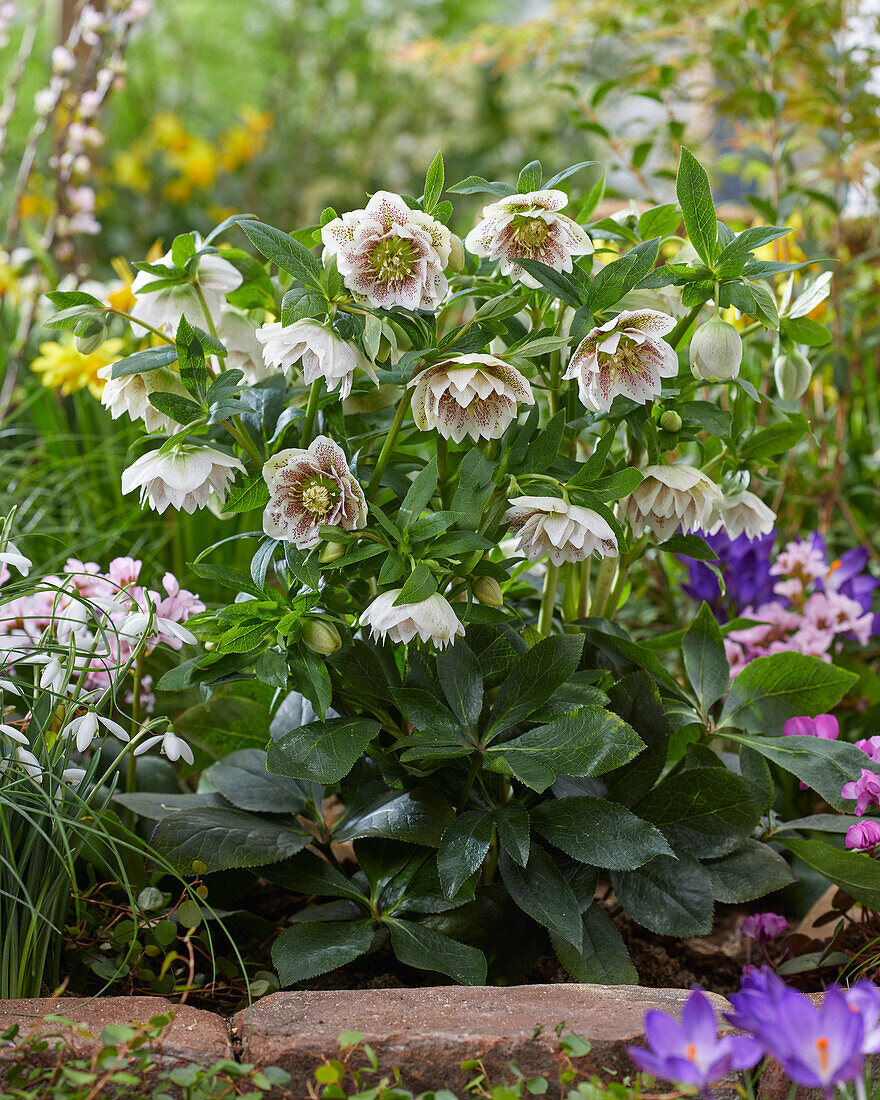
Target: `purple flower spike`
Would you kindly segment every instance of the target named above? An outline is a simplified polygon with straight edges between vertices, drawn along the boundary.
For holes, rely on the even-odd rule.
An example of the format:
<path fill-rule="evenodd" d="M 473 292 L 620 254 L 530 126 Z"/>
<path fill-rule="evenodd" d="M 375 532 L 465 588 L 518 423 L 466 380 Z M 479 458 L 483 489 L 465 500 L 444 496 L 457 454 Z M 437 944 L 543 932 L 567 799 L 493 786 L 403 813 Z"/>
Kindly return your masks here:
<path fill-rule="evenodd" d="M 741 926 L 742 934 L 763 943 L 768 943 L 784 932 L 788 927 L 788 920 L 783 916 L 768 912 L 751 915 L 744 920 Z"/>
<path fill-rule="evenodd" d="M 833 714 L 822 714 L 815 717 L 804 716 L 794 717 L 785 721 L 782 732 L 784 736 L 800 735 L 805 736 L 814 736 L 822 739 L 837 740 L 839 736 L 839 722 Z"/>
<path fill-rule="evenodd" d="M 695 1086 L 705 1093 L 710 1084 L 723 1078 L 731 1072 L 753 1067 L 763 1055 L 761 1045 L 755 1039 L 744 1036 L 718 1036 L 716 1018 L 710 1002 L 702 991 L 695 988 L 684 1005 L 680 1024 L 668 1014 L 658 1011 L 647 1012 L 644 1024 L 645 1036 L 651 1050 L 630 1046 L 629 1054 L 635 1064 L 642 1070 L 664 1080 Z"/>
<path fill-rule="evenodd" d="M 854 824 L 848 828 L 845 838 L 845 848 L 860 851 L 872 851 L 880 842 L 880 822 L 872 820 L 864 820 Z"/>
<path fill-rule="evenodd" d="M 880 806 L 880 776 L 867 769 L 862 769 L 860 778 L 843 786 L 841 790 L 841 797 L 845 799 L 856 799 L 855 813 L 859 816 L 863 816 L 872 805 Z"/>

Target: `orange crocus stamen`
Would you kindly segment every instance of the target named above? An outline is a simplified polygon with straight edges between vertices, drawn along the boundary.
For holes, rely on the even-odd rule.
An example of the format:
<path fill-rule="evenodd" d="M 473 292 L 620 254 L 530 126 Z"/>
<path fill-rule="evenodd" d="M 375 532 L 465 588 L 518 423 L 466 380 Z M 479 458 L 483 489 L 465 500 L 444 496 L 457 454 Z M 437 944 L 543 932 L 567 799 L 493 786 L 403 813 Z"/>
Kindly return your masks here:
<path fill-rule="evenodd" d="M 686 1055 L 687 1059 L 693 1063 L 697 1062 L 696 1061 L 697 1053 L 697 1049 L 695 1045 L 689 1044 L 686 1048 Z"/>
<path fill-rule="evenodd" d="M 820 1067 L 823 1073 L 827 1072 L 829 1063 L 828 1050 L 829 1042 L 826 1036 L 821 1036 L 814 1042 L 819 1056 Z"/>

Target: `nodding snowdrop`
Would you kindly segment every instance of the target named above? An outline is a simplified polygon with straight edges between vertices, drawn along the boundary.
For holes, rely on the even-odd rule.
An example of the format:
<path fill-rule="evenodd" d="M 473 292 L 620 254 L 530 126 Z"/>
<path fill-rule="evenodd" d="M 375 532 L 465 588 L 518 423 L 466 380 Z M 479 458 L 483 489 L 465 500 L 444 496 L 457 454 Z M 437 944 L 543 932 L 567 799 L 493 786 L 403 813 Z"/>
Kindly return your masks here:
<path fill-rule="evenodd" d="M 7 541 L 4 546 L 0 549 L 0 563 L 15 567 L 23 577 L 27 577 L 33 565 L 32 561 L 20 552 L 15 545 L 11 541 Z"/>
<path fill-rule="evenodd" d="M 61 731 L 61 736 L 74 740 L 78 751 L 83 753 L 89 747 L 99 731 L 101 725 L 118 739 L 126 743 L 131 739 L 126 731 L 120 724 L 89 709 L 85 714 L 73 718 Z"/>
<path fill-rule="evenodd" d="M 169 729 L 165 733 L 151 736 L 135 745 L 133 752 L 135 756 L 140 756 L 156 746 L 161 746 L 160 750 L 171 761 L 182 759 L 189 764 L 193 764 L 194 760 L 193 752 L 190 746 Z"/>

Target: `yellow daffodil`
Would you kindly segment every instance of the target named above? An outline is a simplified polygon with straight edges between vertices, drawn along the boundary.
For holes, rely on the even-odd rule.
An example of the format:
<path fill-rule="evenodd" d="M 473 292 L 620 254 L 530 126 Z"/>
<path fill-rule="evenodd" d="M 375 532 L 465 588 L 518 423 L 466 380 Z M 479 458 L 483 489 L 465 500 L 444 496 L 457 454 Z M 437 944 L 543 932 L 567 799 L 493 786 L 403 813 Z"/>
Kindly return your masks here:
<path fill-rule="evenodd" d="M 32 362 L 31 369 L 39 375 L 45 387 L 58 390 L 64 397 L 87 387 L 95 397 L 100 398 L 105 382 L 97 376 L 101 368 L 118 361 L 121 355 L 124 340 L 117 338 L 107 340 L 98 349 L 87 355 L 81 354 L 74 345 L 73 335 L 69 333 L 60 341 L 47 342 L 40 345 L 40 356 Z"/>

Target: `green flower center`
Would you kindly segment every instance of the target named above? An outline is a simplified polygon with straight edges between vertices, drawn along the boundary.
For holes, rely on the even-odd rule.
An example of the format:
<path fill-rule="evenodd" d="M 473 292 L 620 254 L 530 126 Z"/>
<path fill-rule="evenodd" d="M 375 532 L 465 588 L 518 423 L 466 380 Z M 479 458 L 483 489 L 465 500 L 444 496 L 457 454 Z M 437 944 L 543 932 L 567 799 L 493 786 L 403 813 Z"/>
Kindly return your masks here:
<path fill-rule="evenodd" d="M 394 285 L 406 281 L 412 273 L 419 257 L 413 242 L 405 238 L 392 236 L 383 238 L 373 249 L 371 258 L 376 277 L 380 283 Z"/>
<path fill-rule="evenodd" d="M 301 490 L 301 500 L 303 508 L 314 516 L 321 517 L 331 511 L 339 496 L 339 490 L 330 480 L 320 478 L 316 478 L 307 482 Z"/>
<path fill-rule="evenodd" d="M 520 215 L 513 219 L 512 231 L 517 244 L 526 249 L 532 250 L 542 247 L 550 233 L 550 229 L 547 223 L 541 218 L 530 217 L 525 215 Z"/>

